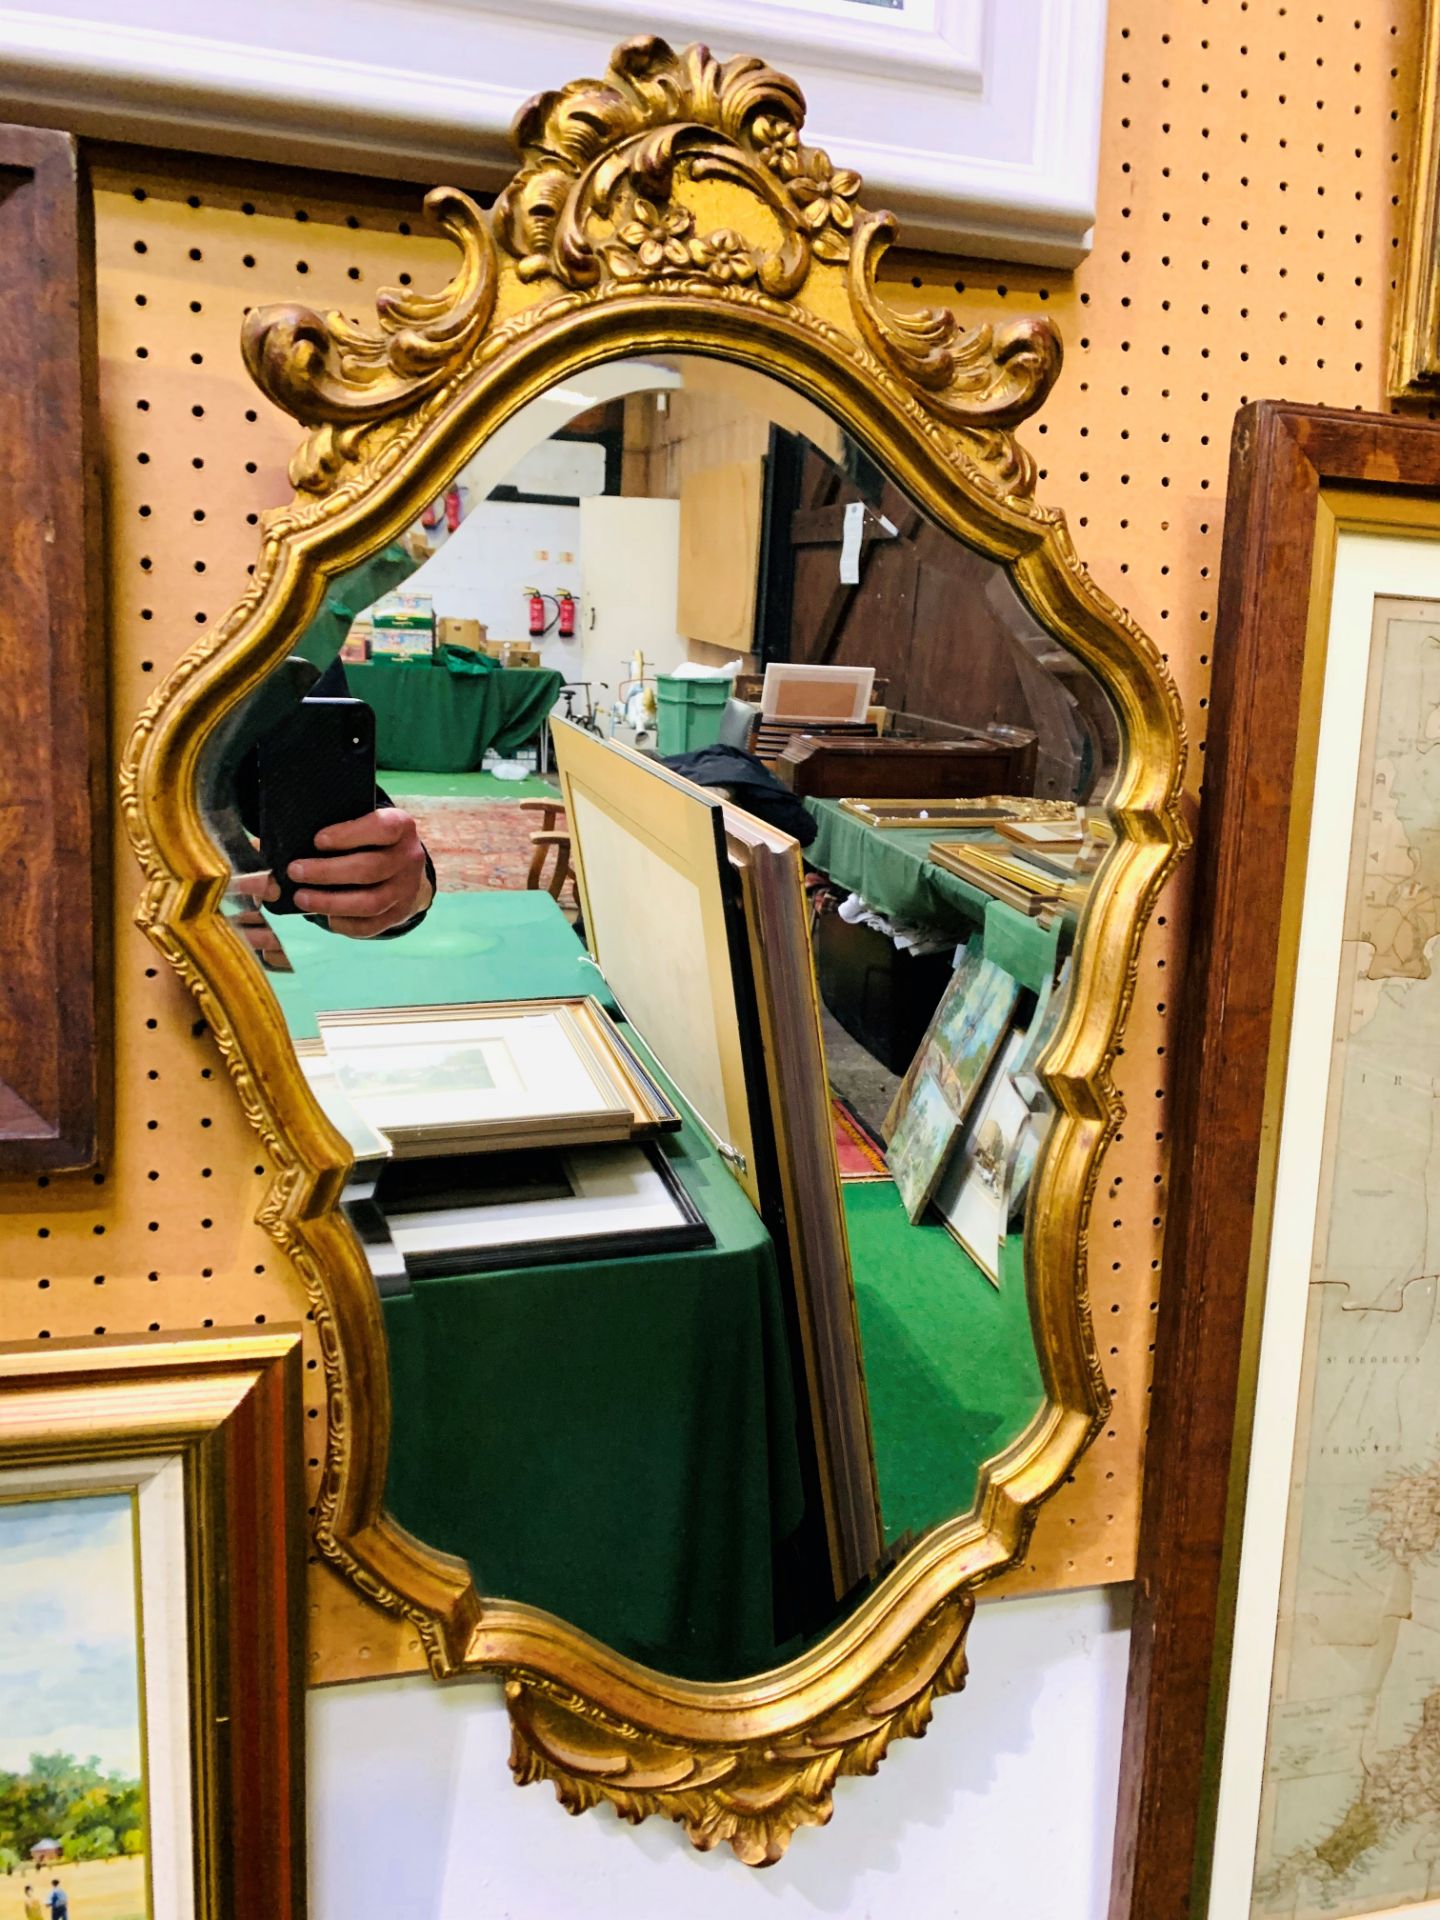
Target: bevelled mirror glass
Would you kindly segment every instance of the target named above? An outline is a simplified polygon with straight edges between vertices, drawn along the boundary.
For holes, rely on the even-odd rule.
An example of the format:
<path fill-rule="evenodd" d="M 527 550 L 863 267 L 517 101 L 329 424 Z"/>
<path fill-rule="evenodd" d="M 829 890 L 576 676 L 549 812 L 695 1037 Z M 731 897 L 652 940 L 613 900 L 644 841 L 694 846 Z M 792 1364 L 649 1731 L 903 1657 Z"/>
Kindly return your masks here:
<path fill-rule="evenodd" d="M 800 96 L 768 68 L 638 41 L 619 51 L 607 85 L 540 98 L 517 123 L 522 170 L 489 219 L 454 194 L 432 197 L 465 262 L 446 295 L 382 295 L 381 333 L 292 309 L 251 315 L 245 347 L 258 382 L 313 430 L 296 463 L 297 503 L 271 518 L 255 583 L 220 636 L 158 698 L 131 751 L 152 931 L 223 1011 L 258 1124 L 298 1174 L 270 1216 L 322 1305 L 334 1408 L 317 1542 L 369 1595 L 415 1620 L 437 1674 L 497 1670 L 507 1677 L 520 1779 L 552 1777 L 568 1803 L 667 1813 L 754 1861 L 776 1858 L 796 1824 L 825 1818 L 835 1771 L 865 1769 L 959 1680 L 974 1585 L 1017 1554 L 1036 1503 L 1065 1476 L 1104 1409 L 1080 1257 L 1095 1156 L 1119 1117 L 1108 1075 L 1142 916 L 1182 838 L 1174 693 L 1153 650 L 1088 581 L 1009 433 L 1055 377 L 1059 346 L 1042 322 L 965 334 L 946 316 L 895 316 L 873 286 L 889 222 L 859 209 L 857 178 L 800 145 Z"/>

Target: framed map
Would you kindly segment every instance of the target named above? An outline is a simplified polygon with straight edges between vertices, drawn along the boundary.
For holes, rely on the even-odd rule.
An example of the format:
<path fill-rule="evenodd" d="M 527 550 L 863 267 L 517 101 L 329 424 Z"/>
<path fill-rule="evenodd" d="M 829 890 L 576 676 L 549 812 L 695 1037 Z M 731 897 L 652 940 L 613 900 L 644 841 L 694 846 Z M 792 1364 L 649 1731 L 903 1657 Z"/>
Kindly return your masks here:
<path fill-rule="evenodd" d="M 1111 1920 L 1186 1912 L 1196 1920 L 1427 1920 L 1440 1914 L 1440 432 L 1433 424 L 1259 403 L 1236 421 L 1211 739 L 1196 900 L 1196 956 L 1179 1049 L 1191 1064 L 1174 1122 L 1174 1165 L 1147 1465 Z"/>
<path fill-rule="evenodd" d="M 1241 1587 L 1209 1914 L 1313 1920 L 1385 1912 L 1440 1895 L 1440 1807 L 1422 1786 L 1440 1760 L 1440 1648 L 1430 1618 L 1440 1618 L 1440 1325 L 1435 1312 L 1440 1243 L 1440 1162 L 1435 1122 L 1440 1084 L 1440 970 L 1433 965 L 1440 891 L 1440 810 L 1435 803 L 1440 741 L 1440 596 L 1440 540 L 1340 531 L 1338 542 L 1279 1157 Z"/>

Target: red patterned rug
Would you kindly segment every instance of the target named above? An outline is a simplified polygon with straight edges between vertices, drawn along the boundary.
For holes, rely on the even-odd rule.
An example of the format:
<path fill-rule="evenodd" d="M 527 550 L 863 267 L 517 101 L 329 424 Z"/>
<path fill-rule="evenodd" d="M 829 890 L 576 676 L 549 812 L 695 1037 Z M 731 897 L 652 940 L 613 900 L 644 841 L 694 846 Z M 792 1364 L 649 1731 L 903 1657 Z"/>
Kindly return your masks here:
<path fill-rule="evenodd" d="M 415 817 L 420 835 L 435 865 L 440 891 L 524 890 L 533 849 L 530 836 L 543 825 L 543 816 L 511 801 L 399 795 L 395 798 Z M 570 903 L 573 883 L 566 887 L 561 903 Z"/>
<path fill-rule="evenodd" d="M 861 1181 L 887 1179 L 891 1176 L 885 1161 L 882 1144 L 842 1097 L 832 1092 L 831 1107 L 838 1167 L 841 1181 Z"/>

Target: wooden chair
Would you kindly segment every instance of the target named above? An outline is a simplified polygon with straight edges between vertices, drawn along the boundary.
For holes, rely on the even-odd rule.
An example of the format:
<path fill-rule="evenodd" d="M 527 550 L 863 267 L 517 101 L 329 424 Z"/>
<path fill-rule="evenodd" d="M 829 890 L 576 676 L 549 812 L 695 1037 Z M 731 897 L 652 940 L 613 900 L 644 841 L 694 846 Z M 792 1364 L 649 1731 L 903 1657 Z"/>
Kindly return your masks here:
<path fill-rule="evenodd" d="M 521 799 L 518 804 L 523 811 L 541 815 L 541 826 L 529 836 L 534 850 L 527 875 L 527 890 L 539 890 L 548 852 L 555 848 L 555 861 L 549 880 L 543 883 L 558 902 L 566 882 L 571 876 L 570 852 L 571 840 L 568 828 L 555 826 L 557 819 L 563 816 L 564 809 L 559 799 Z"/>

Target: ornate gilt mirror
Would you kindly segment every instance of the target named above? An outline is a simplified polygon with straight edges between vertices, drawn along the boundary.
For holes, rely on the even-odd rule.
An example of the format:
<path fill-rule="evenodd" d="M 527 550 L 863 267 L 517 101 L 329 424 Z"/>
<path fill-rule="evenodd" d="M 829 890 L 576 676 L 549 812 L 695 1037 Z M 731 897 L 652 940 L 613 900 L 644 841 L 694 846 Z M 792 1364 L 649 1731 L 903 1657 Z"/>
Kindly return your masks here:
<path fill-rule="evenodd" d="M 1112 1079 L 1145 916 L 1183 844 L 1179 702 L 1156 649 L 1090 580 L 1013 434 L 1058 376 L 1060 341 L 1044 319 L 964 330 L 950 314 L 891 310 L 875 283 L 895 223 L 860 207 L 858 178 L 802 144 L 802 94 L 765 64 L 642 38 L 618 48 L 607 76 L 537 98 L 516 122 L 520 169 L 489 213 L 447 188 L 426 203 L 461 255 L 448 288 L 382 292 L 376 327 L 291 306 L 251 312 L 243 346 L 254 380 L 307 430 L 244 594 L 159 689 L 129 743 L 122 798 L 147 882 L 138 918 L 200 998 L 250 1118 L 282 1169 L 259 1216 L 307 1282 L 327 1372 L 329 1416 L 316 1545 L 367 1597 L 413 1621 L 435 1675 L 503 1679 L 521 1782 L 548 1778 L 574 1811 L 607 1800 L 630 1820 L 661 1812 L 755 1865 L 777 1860 L 797 1826 L 825 1821 L 836 1775 L 868 1771 L 962 1679 L 975 1590 L 1021 1554 L 1038 1506 L 1069 1474 L 1109 1404 L 1088 1311 L 1084 1247 L 1100 1154 L 1122 1118 Z M 561 1150 L 539 1130 L 456 1144 L 440 1046 L 386 1083 L 413 1123 L 403 1202 L 328 1092 L 386 1022 L 450 1036 L 461 1014 L 512 1028 L 544 1016 L 603 1055 L 636 1141 Z M 362 700 L 374 718 L 381 799 L 404 825 L 406 887 L 357 917 L 277 913 L 256 835 L 275 744 L 315 688 Z M 791 831 L 754 817 L 749 787 L 655 758 L 660 702 L 706 699 L 703 672 L 737 658 L 750 670 L 873 667 L 854 711 L 827 724 L 807 706 L 738 719 L 753 762 L 780 768 Z M 573 1202 L 577 1237 L 426 1260 L 423 1238 L 445 1207 L 493 1223 Z M 635 1169 L 662 1238 L 604 1237 L 597 1154 Z M 446 644 L 422 660 L 364 658 L 358 634 L 401 631 L 424 597 Z M 946 1070 L 968 1075 L 969 1131 L 933 1116 L 925 1063 L 951 1008 Z M 715 1092 L 676 1057 L 715 1025 Z M 1004 999 L 988 1037 L 971 988 L 983 976 Z M 935 1125 L 956 1150 L 936 1171 Z"/>

